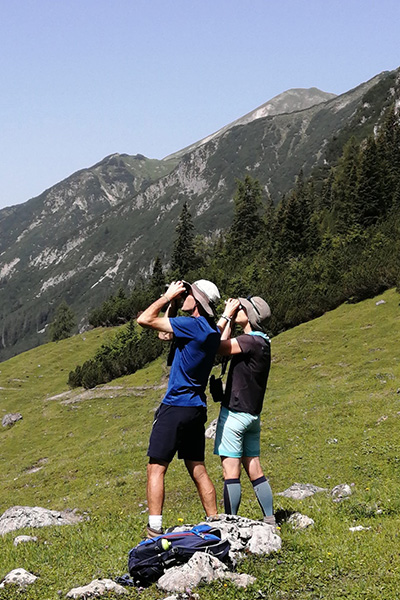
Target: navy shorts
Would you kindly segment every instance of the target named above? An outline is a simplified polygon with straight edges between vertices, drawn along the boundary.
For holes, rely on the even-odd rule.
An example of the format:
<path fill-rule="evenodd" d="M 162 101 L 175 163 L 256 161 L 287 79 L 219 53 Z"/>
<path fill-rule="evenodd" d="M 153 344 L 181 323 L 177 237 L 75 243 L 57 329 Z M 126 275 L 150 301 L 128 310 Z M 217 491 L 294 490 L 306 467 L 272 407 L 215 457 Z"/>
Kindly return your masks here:
<path fill-rule="evenodd" d="M 207 411 L 205 407 L 200 406 L 196 407 L 176 406 L 161 404 L 156 413 L 151 433 L 147 455 L 151 458 L 171 462 L 176 452 L 178 452 L 178 458 L 194 461 L 204 461 L 205 453 L 205 425 L 207 418 Z"/>

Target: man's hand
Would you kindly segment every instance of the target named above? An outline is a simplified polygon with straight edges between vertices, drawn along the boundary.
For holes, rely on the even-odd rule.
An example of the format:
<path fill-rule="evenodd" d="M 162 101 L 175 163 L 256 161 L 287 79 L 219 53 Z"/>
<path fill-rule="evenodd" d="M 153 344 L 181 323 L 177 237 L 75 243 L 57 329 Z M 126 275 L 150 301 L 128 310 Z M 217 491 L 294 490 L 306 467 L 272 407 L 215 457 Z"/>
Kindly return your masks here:
<path fill-rule="evenodd" d="M 184 283 L 181 281 L 175 281 L 171 282 L 168 288 L 164 294 L 164 296 L 168 301 L 172 301 L 174 298 L 178 298 L 181 295 L 186 291 L 186 287 Z"/>

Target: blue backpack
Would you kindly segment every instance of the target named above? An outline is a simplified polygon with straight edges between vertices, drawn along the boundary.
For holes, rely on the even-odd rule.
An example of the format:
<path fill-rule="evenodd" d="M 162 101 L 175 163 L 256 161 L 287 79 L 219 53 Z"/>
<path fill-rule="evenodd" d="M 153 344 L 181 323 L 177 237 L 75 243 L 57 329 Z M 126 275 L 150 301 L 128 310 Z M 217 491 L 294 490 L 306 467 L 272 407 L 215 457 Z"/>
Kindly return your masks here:
<path fill-rule="evenodd" d="M 128 565 L 129 572 L 135 585 L 146 587 L 159 579 L 167 568 L 187 562 L 195 552 L 206 552 L 216 557 L 220 560 L 224 560 L 228 556 L 230 545 L 228 540 L 221 541 L 221 531 L 206 525 L 198 525 L 187 531 L 167 533 L 141 542 L 129 552 Z"/>

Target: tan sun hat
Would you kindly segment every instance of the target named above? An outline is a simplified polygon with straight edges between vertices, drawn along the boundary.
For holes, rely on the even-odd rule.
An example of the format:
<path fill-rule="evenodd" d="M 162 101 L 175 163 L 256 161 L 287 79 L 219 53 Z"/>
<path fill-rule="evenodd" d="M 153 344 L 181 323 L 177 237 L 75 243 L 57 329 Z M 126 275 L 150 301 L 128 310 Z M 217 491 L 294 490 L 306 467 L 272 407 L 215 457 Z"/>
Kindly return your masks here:
<path fill-rule="evenodd" d="M 260 297 L 256 296 L 249 296 L 246 298 L 239 298 L 240 303 L 244 308 L 247 314 L 252 329 L 260 331 L 264 331 L 263 327 L 263 323 L 271 316 L 271 311 L 269 306 L 265 300 Z"/>
<path fill-rule="evenodd" d="M 191 288 L 193 296 L 202 307 L 209 316 L 216 316 L 215 308 L 220 299 L 220 294 L 218 289 L 216 285 L 212 282 L 208 280 L 202 279 L 191 284 Z"/>

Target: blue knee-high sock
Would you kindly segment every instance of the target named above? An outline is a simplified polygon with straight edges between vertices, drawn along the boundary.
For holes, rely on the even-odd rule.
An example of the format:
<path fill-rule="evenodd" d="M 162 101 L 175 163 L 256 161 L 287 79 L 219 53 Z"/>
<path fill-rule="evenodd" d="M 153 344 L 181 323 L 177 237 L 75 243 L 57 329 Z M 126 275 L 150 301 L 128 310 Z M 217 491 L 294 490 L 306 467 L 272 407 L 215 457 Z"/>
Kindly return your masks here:
<path fill-rule="evenodd" d="M 273 516 L 273 502 L 272 491 L 270 485 L 265 476 L 263 476 L 253 481 L 252 482 L 253 488 L 255 492 L 257 499 L 262 510 L 264 516 Z"/>
<path fill-rule="evenodd" d="M 240 479 L 228 479 L 224 481 L 224 509 L 226 514 L 231 514 L 236 515 L 238 511 L 241 499 L 241 488 Z"/>

